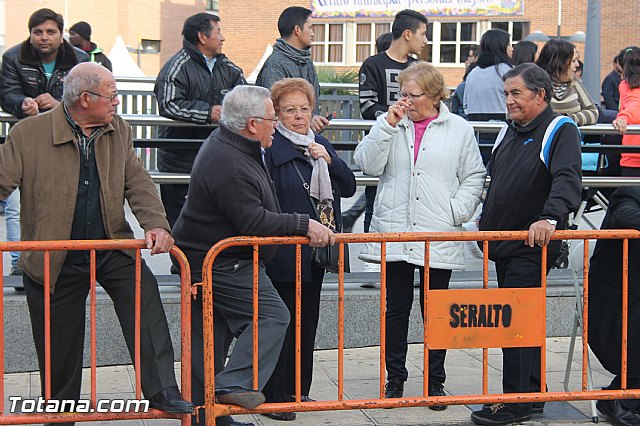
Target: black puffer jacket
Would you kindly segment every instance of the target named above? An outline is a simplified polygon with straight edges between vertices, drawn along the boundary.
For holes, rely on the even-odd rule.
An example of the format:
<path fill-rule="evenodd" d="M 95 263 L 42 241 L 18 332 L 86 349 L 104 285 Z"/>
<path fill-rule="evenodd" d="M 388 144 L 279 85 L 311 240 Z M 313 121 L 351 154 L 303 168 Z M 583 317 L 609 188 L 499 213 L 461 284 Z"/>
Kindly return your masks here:
<path fill-rule="evenodd" d="M 37 53 L 31 46 L 28 39 L 20 44 L 13 47 L 4 53 L 0 70 L 1 77 L 0 82 L 0 104 L 4 111 L 12 114 L 19 118 L 24 118 L 25 115 L 22 110 L 22 103 L 26 97 L 35 98 L 44 93 L 48 93 L 57 100 L 61 100 L 63 91 L 63 80 L 73 66 L 81 62 L 85 62 L 89 60 L 87 53 L 74 47 L 64 39 L 58 51 L 55 68 L 51 78 L 47 80 L 41 60 Z"/>
<path fill-rule="evenodd" d="M 204 60 L 203 54 L 190 42 L 183 40 L 183 48 L 165 64 L 158 75 L 154 89 L 158 103 L 160 115 L 176 120 L 199 124 L 210 124 L 212 106 L 221 104 L 225 94 L 237 85 L 247 84 L 241 69 L 234 64 L 224 54 L 218 55 L 212 72 L 210 72 Z M 186 173 L 190 172 L 198 149 L 158 149 L 158 167 L 160 171 Z M 212 131 L 211 127 L 160 127 L 159 132 L 160 138 L 206 139 Z"/>

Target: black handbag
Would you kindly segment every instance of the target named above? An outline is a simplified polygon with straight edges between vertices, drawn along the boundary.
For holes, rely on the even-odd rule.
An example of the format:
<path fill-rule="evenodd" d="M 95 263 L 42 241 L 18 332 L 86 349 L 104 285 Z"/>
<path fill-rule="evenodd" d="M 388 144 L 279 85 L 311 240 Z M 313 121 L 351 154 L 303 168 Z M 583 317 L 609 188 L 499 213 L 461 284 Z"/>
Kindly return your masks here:
<path fill-rule="evenodd" d="M 311 259 L 316 265 L 328 272 L 338 274 L 339 270 L 338 261 L 339 263 L 339 245 L 332 246 L 327 244 L 325 247 L 316 247 L 312 249 Z M 318 212 L 316 200 L 309 194 L 310 186 L 303 177 L 297 165 L 295 160 L 293 160 L 294 167 L 301 181 L 309 200 L 316 218 L 321 224 L 322 222 Z M 344 272 L 346 273 L 350 272 L 349 252 L 348 245 L 344 242 Z"/>

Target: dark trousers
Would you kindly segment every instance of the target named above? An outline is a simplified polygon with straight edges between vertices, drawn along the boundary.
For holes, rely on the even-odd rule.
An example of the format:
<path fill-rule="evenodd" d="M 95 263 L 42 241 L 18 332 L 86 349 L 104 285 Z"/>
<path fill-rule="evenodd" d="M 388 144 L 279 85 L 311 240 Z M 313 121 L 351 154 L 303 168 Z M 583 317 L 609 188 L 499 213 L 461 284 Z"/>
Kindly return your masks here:
<path fill-rule="evenodd" d="M 171 227 L 173 228 L 178 218 L 187 196 L 189 185 L 179 184 L 162 184 L 160 187 L 161 199 L 165 208 L 167 219 Z"/>
<path fill-rule="evenodd" d="M 85 325 L 85 305 L 90 286 L 90 269 L 88 264 L 74 264 L 64 263 L 50 301 L 51 335 L 51 399 L 77 400 L 80 396 L 82 374 Z M 143 260 L 141 275 L 141 328 L 140 333 L 142 390 L 147 398 L 168 387 L 177 385 L 174 372 L 174 355 L 166 318 L 155 278 Z M 96 279 L 111 297 L 132 359 L 134 355 L 135 260 L 117 250 L 99 255 L 96 264 Z M 23 279 L 31 319 L 32 331 L 38 358 L 41 380 L 41 389 L 44 396 L 45 379 L 44 346 L 44 286 L 25 275 Z"/>
<path fill-rule="evenodd" d="M 620 400 L 620 404 L 626 409 L 631 410 L 640 410 L 640 399 L 623 399 L 625 400 Z M 627 376 L 627 389 L 640 389 L 640 378 L 636 377 L 631 377 Z M 614 378 L 610 384 L 606 389 L 621 389 L 621 376 L 614 376 Z"/>
<path fill-rule="evenodd" d="M 420 306 L 424 316 L 424 268 L 405 262 L 388 262 L 387 267 L 387 278 L 386 335 L 385 358 L 388 380 L 395 379 L 406 381 L 408 377 L 408 372 L 406 368 L 406 357 L 408 345 L 407 340 L 410 314 L 413 302 L 414 292 L 414 272 L 417 268 L 420 272 Z M 446 378 L 444 364 L 447 350 L 429 350 L 429 382 L 444 383 Z M 450 270 L 429 268 L 429 290 L 440 289 L 448 289 L 452 271 Z"/>
<path fill-rule="evenodd" d="M 540 348 L 534 347 L 524 347 L 520 348 L 503 348 L 503 393 L 541 392 L 540 379 L 541 357 Z M 541 275 L 541 258 L 529 257 L 513 257 L 494 261 L 499 288 L 527 288 L 540 287 Z M 513 411 L 525 413 L 531 413 L 532 403 L 508 404 Z M 547 274 L 555 261 L 554 256 L 549 256 Z"/>
<path fill-rule="evenodd" d="M 370 226 L 372 219 L 374 205 L 375 199 L 377 192 L 377 186 L 367 186 L 365 189 L 366 204 L 365 208 L 364 225 L 364 232 L 367 233 L 369 232 Z"/>
<path fill-rule="evenodd" d="M 622 166 L 621 169 L 621 175 L 625 177 L 640 177 L 640 167 L 628 167 Z"/>
<path fill-rule="evenodd" d="M 282 349 L 275 369 L 269 381 L 265 387 L 264 392 L 268 402 L 284 402 L 293 401 L 292 395 L 295 395 L 295 333 L 296 291 L 295 282 L 272 281 L 274 285 L 289 311 L 291 318 Z M 311 264 L 311 281 L 302 281 L 301 302 L 301 378 L 301 395 L 309 395 L 312 380 L 313 366 L 313 356 L 319 313 L 321 289 L 324 275 L 324 270 Z"/>
<path fill-rule="evenodd" d="M 214 352 L 215 384 L 216 388 L 238 386 L 253 390 L 253 262 L 249 260 L 230 260 L 216 265 L 213 270 L 213 294 L 215 311 L 214 324 Z M 259 389 L 263 388 L 275 368 L 289 321 L 289 314 L 261 264 L 259 268 L 258 305 Z M 203 314 L 206 308 L 210 313 L 212 308 L 203 306 L 201 292 L 192 303 L 192 399 L 195 405 L 202 405 L 204 401 L 204 379 Z M 237 339 L 231 354 L 225 366 L 225 359 L 233 336 Z M 229 417 L 216 419 L 218 425 L 228 424 Z M 204 417 L 201 411 L 200 422 L 196 423 L 194 417 L 191 424 L 204 424 Z M 194 272 L 194 283 L 200 277 Z"/>
<path fill-rule="evenodd" d="M 192 378 L 192 385 L 191 389 L 192 401 L 196 407 L 204 405 L 204 353 L 203 330 L 203 314 L 202 291 L 199 290 L 196 298 L 192 300 L 191 306 L 192 310 L 191 326 L 192 340 L 192 364 L 191 368 Z M 214 314 L 214 373 L 217 374 L 223 370 L 233 336 L 227 324 L 222 316 L 218 314 Z M 197 416 L 193 416 L 191 425 L 195 426 L 205 425 L 205 413 L 202 409 Z M 216 426 L 224 426 L 233 422 L 232 416 L 221 416 L 216 419 Z M 201 271 L 199 271 L 200 278 L 192 282 L 201 282 Z"/>
<path fill-rule="evenodd" d="M 358 217 L 364 212 L 364 232 L 368 234 L 372 219 L 374 203 L 377 191 L 377 186 L 367 186 L 365 188 L 364 195 L 359 197 L 351 208 L 342 214 L 343 222 L 343 232 L 351 232 L 353 226 Z"/>

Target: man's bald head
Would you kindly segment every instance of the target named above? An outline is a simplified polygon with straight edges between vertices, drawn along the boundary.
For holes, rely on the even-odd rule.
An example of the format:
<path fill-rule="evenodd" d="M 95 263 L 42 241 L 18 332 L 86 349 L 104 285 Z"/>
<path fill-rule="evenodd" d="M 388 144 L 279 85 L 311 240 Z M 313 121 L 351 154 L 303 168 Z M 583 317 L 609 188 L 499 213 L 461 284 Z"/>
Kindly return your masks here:
<path fill-rule="evenodd" d="M 90 62 L 83 62 L 73 67 L 65 78 L 64 82 L 63 95 L 62 99 L 67 106 L 74 106 L 78 101 L 83 92 L 97 92 L 102 84 L 116 80 L 108 69 L 96 63 Z"/>

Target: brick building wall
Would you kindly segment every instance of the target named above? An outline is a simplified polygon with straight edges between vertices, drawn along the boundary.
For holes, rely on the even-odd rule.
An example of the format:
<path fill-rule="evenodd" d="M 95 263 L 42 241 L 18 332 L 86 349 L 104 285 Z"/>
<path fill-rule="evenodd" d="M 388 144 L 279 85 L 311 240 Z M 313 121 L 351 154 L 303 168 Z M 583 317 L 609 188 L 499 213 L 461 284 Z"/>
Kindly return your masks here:
<path fill-rule="evenodd" d="M 223 30 L 226 37 L 225 53 L 249 75 L 256 67 L 268 44 L 272 44 L 278 36 L 277 27 L 277 19 L 283 9 L 294 4 L 310 8 L 311 0 L 294 1 L 260 0 L 259 8 L 251 2 L 232 0 L 220 0 L 220 15 L 223 21 Z M 611 71 L 611 59 L 623 46 L 640 44 L 640 0 L 602 0 L 601 57 L 601 80 Z M 558 9 L 558 2 L 551 0 L 524 0 L 524 15 L 504 18 L 509 21 L 529 21 L 529 32 L 540 31 L 550 36 L 557 35 Z M 562 15 L 561 36 L 572 36 L 578 31 L 586 32 L 587 0 L 564 0 L 562 4 Z M 448 85 L 455 86 L 460 82 L 465 69 L 461 66 L 439 66 Z M 314 22 L 334 22 L 359 21 L 356 19 L 315 19 Z M 486 25 L 491 18 L 480 17 L 472 19 L 481 26 Z M 576 44 L 584 60 L 584 42 Z M 443 22 L 461 20 L 458 18 L 433 18 Z M 352 67 L 335 66 L 339 70 Z M 622 14 L 628 18 L 623 20 Z"/>
<path fill-rule="evenodd" d="M 118 34 L 122 36 L 126 45 L 136 48 L 140 39 L 161 40 L 161 50 L 160 54 L 140 54 L 142 72 L 149 76 L 155 76 L 161 67 L 181 46 L 181 31 L 184 20 L 190 15 L 205 11 L 205 0 L 27 0 L 5 0 L 4 35 L 6 49 L 24 40 L 28 36 L 27 21 L 32 12 L 42 7 L 51 8 L 65 17 L 65 29 L 81 19 L 91 23 L 93 30 L 92 40 L 109 53 Z M 222 20 L 222 29 L 226 39 L 223 51 L 249 75 L 255 69 L 268 46 L 273 43 L 279 35 L 277 29 L 277 19 L 284 8 L 294 5 L 311 6 L 311 0 L 260 0 L 256 1 L 220 0 L 220 16 Z M 611 59 L 622 47 L 640 43 L 640 0 L 602 0 L 601 57 L 601 79 L 611 70 Z M 539 31 L 549 35 L 555 35 L 557 31 L 558 2 L 550 0 L 524 0 L 524 16 L 506 17 L 502 20 L 528 21 L 530 32 Z M 562 7 L 562 36 L 571 36 L 577 31 L 586 31 L 587 0 L 564 0 Z M 441 69 L 448 85 L 458 85 L 464 70 L 461 65 L 447 66 L 442 65 Z M 465 20 L 475 20 L 481 28 L 487 28 L 490 18 L 479 17 Z M 456 18 L 436 18 L 442 22 L 461 20 Z M 315 22 L 337 22 L 330 19 L 316 19 Z M 578 50 L 584 52 L 584 44 L 578 43 Z M 132 60 L 137 61 L 137 53 L 131 53 Z M 340 70 L 350 67 L 336 66 Z"/>
<path fill-rule="evenodd" d="M 182 46 L 181 30 L 185 19 L 189 16 L 205 10 L 204 0 L 177 0 L 167 1 L 145 0 L 33 0 L 5 0 L 5 50 L 25 40 L 29 33 L 27 25 L 30 14 L 41 8 L 49 8 L 63 15 L 65 19 L 65 33 L 70 26 L 79 21 L 87 21 L 92 27 L 92 40 L 108 54 L 118 35 L 122 36 L 126 45 L 134 48 L 138 47 L 138 39 L 161 40 L 161 50 L 159 54 L 140 54 L 140 67 L 146 76 L 156 76 L 161 66 Z M 138 57 L 137 53 L 131 53 L 132 59 L 137 62 Z"/>

